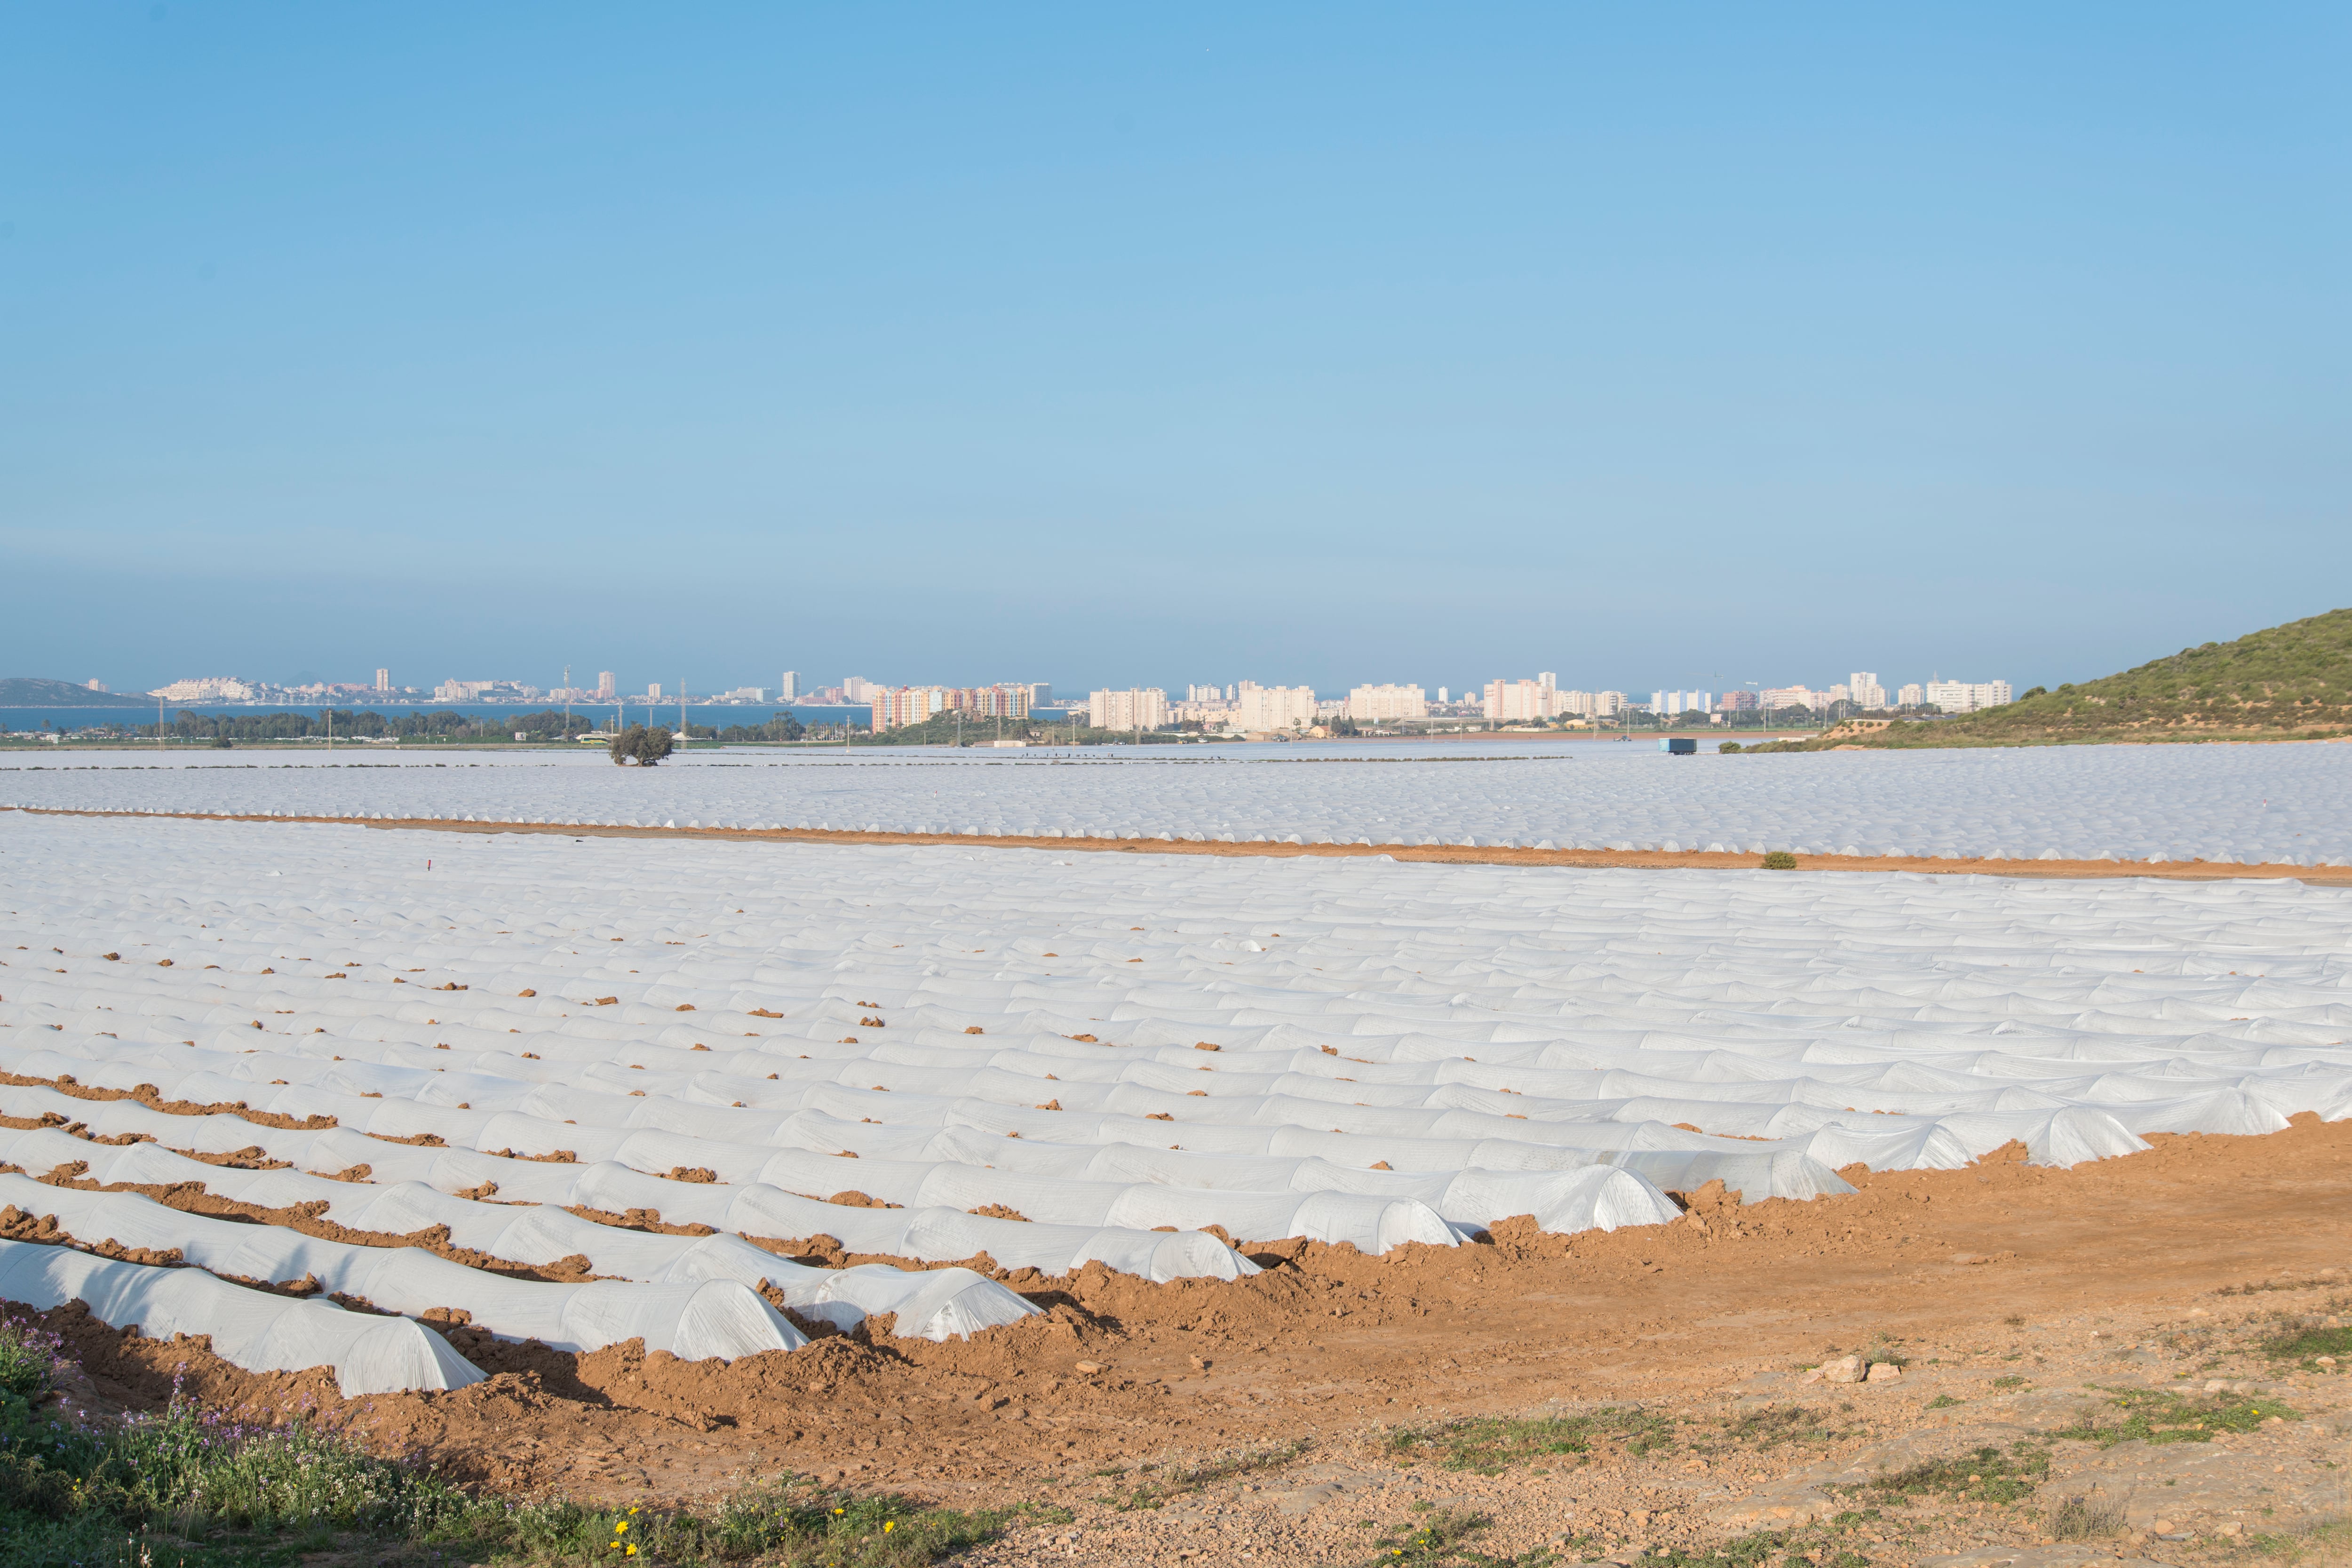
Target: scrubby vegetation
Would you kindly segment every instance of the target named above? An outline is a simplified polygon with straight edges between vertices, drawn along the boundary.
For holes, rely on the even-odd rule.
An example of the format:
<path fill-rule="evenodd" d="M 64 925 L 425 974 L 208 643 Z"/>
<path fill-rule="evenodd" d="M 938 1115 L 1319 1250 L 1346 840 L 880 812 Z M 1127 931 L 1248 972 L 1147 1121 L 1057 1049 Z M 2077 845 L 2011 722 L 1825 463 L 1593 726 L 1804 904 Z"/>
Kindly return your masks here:
<path fill-rule="evenodd" d="M 1895 723 L 1881 731 L 1755 747 L 1751 751 L 1818 750 L 1842 744 L 1877 749 L 2097 742 L 2319 738 L 2352 733 L 2352 609 L 2339 609 L 2222 643 L 2209 642 L 2097 680 L 2030 690 L 2003 707 L 1948 720 Z"/>
<path fill-rule="evenodd" d="M 315 1422 L 240 1423 L 176 1399 L 161 1414 L 74 1426 L 47 1403 L 63 1363 L 56 1339 L 24 1322 L 0 1321 L 0 1560 L 14 1568 L 296 1563 L 315 1552 L 362 1548 L 374 1554 L 432 1547 L 442 1560 L 524 1563 L 645 1560 L 677 1565 L 757 1561 L 778 1567 L 908 1568 L 960 1553 L 998 1533 L 1023 1510 L 970 1512 L 931 1508 L 903 1498 L 829 1493 L 790 1476 L 741 1489 L 713 1508 L 593 1508 L 563 1500 L 519 1501 L 470 1494 L 421 1465 L 372 1454 L 352 1438 Z"/>

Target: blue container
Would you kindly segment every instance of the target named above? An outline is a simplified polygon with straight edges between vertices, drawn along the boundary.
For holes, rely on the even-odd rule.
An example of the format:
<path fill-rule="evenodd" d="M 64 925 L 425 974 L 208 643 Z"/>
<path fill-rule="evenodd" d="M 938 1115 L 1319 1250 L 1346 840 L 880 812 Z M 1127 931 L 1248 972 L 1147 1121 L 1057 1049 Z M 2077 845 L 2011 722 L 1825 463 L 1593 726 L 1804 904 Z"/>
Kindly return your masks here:
<path fill-rule="evenodd" d="M 1658 748 L 1663 752 L 1674 755 L 1695 755 L 1696 749 L 1696 738 L 1684 737 L 1661 738 Z"/>

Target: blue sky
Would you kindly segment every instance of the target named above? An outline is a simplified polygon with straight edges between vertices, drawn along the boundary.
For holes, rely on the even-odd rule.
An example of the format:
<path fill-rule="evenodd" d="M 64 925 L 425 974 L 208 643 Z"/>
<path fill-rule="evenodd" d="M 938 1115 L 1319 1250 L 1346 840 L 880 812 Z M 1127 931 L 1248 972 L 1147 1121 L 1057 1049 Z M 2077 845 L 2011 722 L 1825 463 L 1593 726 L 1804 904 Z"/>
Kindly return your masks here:
<path fill-rule="evenodd" d="M 701 688 L 803 677 L 1056 682 L 1472 680 L 1550 669 L 1587 688 L 1945 676 L 2056 682 L 2352 602 L 2347 9 L 2339 5 L 946 7 L 166 5 L 9 7 L 0 29 L 0 672 L 145 684 L 183 674 L 555 679 L 562 665 Z"/>

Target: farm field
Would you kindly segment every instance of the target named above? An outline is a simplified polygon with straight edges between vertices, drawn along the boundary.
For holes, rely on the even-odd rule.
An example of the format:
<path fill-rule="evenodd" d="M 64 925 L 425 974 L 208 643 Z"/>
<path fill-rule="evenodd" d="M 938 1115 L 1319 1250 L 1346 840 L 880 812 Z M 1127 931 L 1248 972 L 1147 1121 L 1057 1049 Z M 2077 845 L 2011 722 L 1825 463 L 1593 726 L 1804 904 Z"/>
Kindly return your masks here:
<path fill-rule="evenodd" d="M 1924 752 L 1666 757 L 1646 744 L 1567 742 L 1486 748 L 1457 743 L 1095 749 L 1072 752 L 698 751 L 650 770 L 614 767 L 600 753 L 458 752 L 437 761 L 384 751 L 176 753 L 17 752 L 0 757 L 0 805 L 77 810 L 621 826 L 774 827 L 1047 837 L 1737 852 L 1787 849 L 1808 855 L 2352 866 L 2352 747 L 2326 743 L 1989 749 Z"/>
<path fill-rule="evenodd" d="M 0 812 L 0 1291 L 69 1333 L 102 1409 L 151 1407 L 176 1380 L 215 1403 L 365 1410 L 373 1436 L 499 1490 L 682 1508 L 774 1471 L 1012 1514 L 972 1561 L 1149 1563 L 1187 1553 L 1345 1563 L 1435 1527 L 1425 1562 L 1506 1550 L 1529 1563 L 1718 1542 L 1767 1528 L 1872 1559 L 2043 1537 L 2073 1470 L 2035 1471 L 2005 1535 L 1963 1508 L 1856 1524 L 1836 1489 L 1969 1445 L 2077 1431 L 2126 1385 L 2181 1396 L 2175 1373 L 2229 1373 L 2206 1403 L 2280 1401 L 2311 1422 L 2229 1451 L 2306 1467 L 2291 1518 L 2321 1522 L 2342 1483 L 2319 1468 L 2340 1411 L 2325 1369 L 2267 1359 L 2276 1310 L 2341 1302 L 2341 1191 L 2352 1175 L 2345 974 L 2352 898 L 2290 879 L 2197 882 L 1573 869 L 495 833 L 374 833 L 355 826 L 51 816 Z M 1898 1357 L 1906 1381 L 1827 1394 L 1801 1371 L 1846 1352 Z M 2189 1536 L 2220 1551 L 2232 1480 L 2201 1473 Z M 2252 1305 L 2210 1293 L 2252 1277 L 2315 1294 Z M 2093 1438 L 2057 1436 L 2069 1465 L 2107 1465 Z M 1807 1423 L 1801 1443 L 1750 1440 L 1782 1421 Z"/>

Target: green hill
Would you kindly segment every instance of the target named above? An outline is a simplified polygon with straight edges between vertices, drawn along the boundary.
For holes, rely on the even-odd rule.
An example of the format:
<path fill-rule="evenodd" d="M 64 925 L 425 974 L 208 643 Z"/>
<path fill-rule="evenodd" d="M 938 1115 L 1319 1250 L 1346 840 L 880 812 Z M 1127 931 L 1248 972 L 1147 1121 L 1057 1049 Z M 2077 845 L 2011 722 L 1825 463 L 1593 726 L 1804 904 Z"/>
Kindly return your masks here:
<path fill-rule="evenodd" d="M 119 707 L 152 708 L 154 700 L 142 695 L 92 691 L 81 684 L 37 678 L 0 678 L 0 708 L 89 708 Z"/>
<path fill-rule="evenodd" d="M 2352 608 L 2261 630 L 2227 643 L 2207 643 L 2094 681 L 2031 690 L 2008 705 L 1950 720 L 1897 723 L 1873 734 L 1829 733 L 1816 741 L 1768 749 L 1818 750 L 1842 744 L 1893 748 L 2114 742 L 2315 739 L 2352 733 Z"/>

